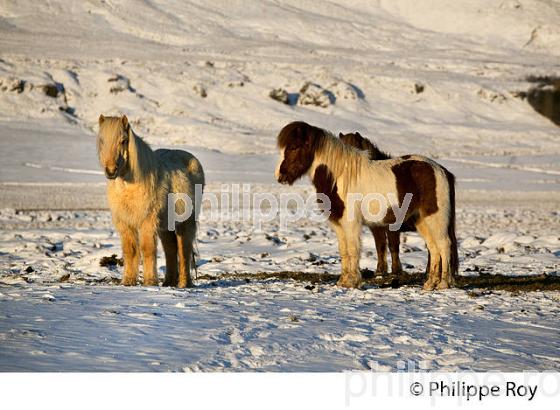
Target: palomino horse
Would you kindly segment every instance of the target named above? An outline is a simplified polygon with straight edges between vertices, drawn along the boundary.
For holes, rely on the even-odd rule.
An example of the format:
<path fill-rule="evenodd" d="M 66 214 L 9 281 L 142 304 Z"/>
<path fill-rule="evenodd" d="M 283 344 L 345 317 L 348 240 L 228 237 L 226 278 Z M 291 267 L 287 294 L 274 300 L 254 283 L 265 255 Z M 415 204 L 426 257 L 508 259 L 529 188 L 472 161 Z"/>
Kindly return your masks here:
<path fill-rule="evenodd" d="M 144 285 L 158 285 L 156 260 L 157 252 L 157 235 L 159 235 L 164 249 L 166 261 L 166 272 L 163 286 L 177 286 L 181 288 L 192 286 L 191 272 L 194 262 L 193 244 L 196 238 L 196 223 L 199 207 L 193 207 L 194 211 L 184 222 L 178 223 L 172 228 L 167 226 L 168 194 L 177 193 L 188 195 L 194 203 L 200 203 L 201 198 L 195 198 L 195 192 L 202 194 L 204 183 L 204 174 L 200 162 L 191 154 L 185 151 L 161 149 L 154 151 L 138 136 L 133 132 L 126 116 L 118 117 L 104 117 L 102 114 L 99 118 L 98 149 L 99 159 L 108 181 L 107 190 L 108 200 L 114 223 L 121 237 L 124 261 L 123 285 L 136 285 L 140 253 L 143 257 L 144 277 Z M 197 191 L 196 185 L 201 186 Z"/>
<path fill-rule="evenodd" d="M 285 126 L 278 135 L 277 142 L 281 155 L 276 171 L 276 178 L 281 183 L 292 184 L 306 174 L 310 176 L 317 191 L 330 199 L 330 222 L 337 235 L 343 271 L 337 285 L 348 287 L 360 287 L 362 283 L 359 261 L 361 247 L 360 234 L 362 224 L 398 229 L 401 222 L 413 221 L 416 228 L 426 242 L 430 255 L 430 264 L 424 290 L 447 289 L 454 284 L 454 276 L 458 270 L 457 242 L 455 236 L 455 219 L 454 178 L 444 167 L 425 157 L 416 155 L 378 161 L 371 161 L 366 153 L 346 144 L 327 131 L 303 122 L 294 122 Z"/>
<path fill-rule="evenodd" d="M 370 225 L 369 228 L 374 237 L 377 255 L 377 264 L 376 273 L 381 274 L 387 273 L 387 243 L 391 256 L 391 273 L 398 275 L 402 273 L 402 266 L 399 255 L 400 241 L 400 232 L 405 232 L 416 231 L 412 218 L 402 224 L 398 231 L 392 231 L 386 227 L 382 226 Z M 392 159 L 390 155 L 382 151 L 372 142 L 368 139 L 364 137 L 358 132 L 344 134 L 339 132 L 339 137 L 343 142 L 360 150 L 367 151 L 370 161 Z"/>

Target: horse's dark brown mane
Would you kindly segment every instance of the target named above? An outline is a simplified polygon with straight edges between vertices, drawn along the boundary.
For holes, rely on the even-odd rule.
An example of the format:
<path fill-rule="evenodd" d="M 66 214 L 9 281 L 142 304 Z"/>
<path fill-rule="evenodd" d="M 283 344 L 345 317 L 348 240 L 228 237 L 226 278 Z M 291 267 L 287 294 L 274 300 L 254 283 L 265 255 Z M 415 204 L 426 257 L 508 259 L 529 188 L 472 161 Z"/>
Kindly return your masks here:
<path fill-rule="evenodd" d="M 318 148 L 323 140 L 324 134 L 324 130 L 302 121 L 295 121 L 284 126 L 278 135 L 277 140 L 277 144 L 278 148 L 283 149 L 290 145 L 300 146 L 305 145 L 314 151 Z"/>
<path fill-rule="evenodd" d="M 384 160 L 392 158 L 390 155 L 379 149 L 375 143 L 364 137 L 358 132 L 344 134 L 340 133 L 339 138 L 345 143 L 354 147 L 360 150 L 368 151 L 370 160 Z"/>
<path fill-rule="evenodd" d="M 301 127 L 308 124 L 301 122 L 291 122 L 282 128 L 280 132 L 277 137 L 277 144 L 278 148 L 283 149 L 287 146 L 290 141 L 292 137 L 292 133 L 299 127 Z"/>

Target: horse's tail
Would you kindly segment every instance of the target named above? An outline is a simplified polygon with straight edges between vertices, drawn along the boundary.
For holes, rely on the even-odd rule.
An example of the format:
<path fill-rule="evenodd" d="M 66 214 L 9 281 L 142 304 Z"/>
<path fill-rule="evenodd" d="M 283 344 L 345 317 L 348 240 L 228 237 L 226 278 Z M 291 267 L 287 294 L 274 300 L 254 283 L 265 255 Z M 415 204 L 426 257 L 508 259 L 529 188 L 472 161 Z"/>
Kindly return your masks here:
<path fill-rule="evenodd" d="M 459 267 L 458 246 L 456 236 L 456 221 L 455 198 L 455 176 L 450 172 L 444 168 L 446 177 L 448 183 L 449 197 L 449 213 L 448 234 L 451 241 L 450 269 L 453 276 L 457 275 L 459 271 Z"/>
<path fill-rule="evenodd" d="M 196 221 L 195 235 L 193 241 L 193 246 L 192 259 L 191 263 L 195 273 L 195 279 L 198 279 L 198 268 L 196 262 L 196 257 L 200 255 L 198 245 L 198 240 L 197 236 L 198 228 L 198 221 Z"/>
<path fill-rule="evenodd" d="M 195 203 L 198 203 L 199 208 L 195 212 L 195 232 L 193 240 L 192 264 L 195 272 L 195 279 L 199 278 L 198 277 L 198 268 L 196 263 L 196 259 L 200 254 L 198 246 L 198 239 L 199 217 L 201 209 L 202 200 L 202 196 L 204 192 L 205 184 L 205 177 L 204 172 L 202 167 L 199 162 L 200 168 L 199 179 L 197 182 L 200 186 L 200 198 L 195 198 Z"/>

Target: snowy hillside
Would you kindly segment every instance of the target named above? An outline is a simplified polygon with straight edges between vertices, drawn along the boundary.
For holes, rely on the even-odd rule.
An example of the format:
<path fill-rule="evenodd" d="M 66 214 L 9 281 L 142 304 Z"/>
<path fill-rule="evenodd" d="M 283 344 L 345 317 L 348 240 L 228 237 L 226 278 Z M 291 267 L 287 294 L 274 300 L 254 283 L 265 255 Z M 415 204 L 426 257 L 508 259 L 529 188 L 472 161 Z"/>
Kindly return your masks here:
<path fill-rule="evenodd" d="M 139 132 L 153 142 L 203 147 L 231 153 L 273 153 L 273 138 L 284 123 L 299 118 L 335 130 L 359 130 L 395 153 L 421 152 L 436 155 L 558 153 L 558 130 L 514 94 L 528 89 L 527 75 L 559 75 L 560 7 L 556 1 L 483 0 L 446 2 L 442 1 L 367 1 L 329 2 L 311 0 L 274 2 L 214 1 L 209 5 L 203 1 L 142 1 L 26 2 L 1 0 L 0 4 L 1 68 L 0 119 L 40 121 L 46 118 L 75 122 L 93 132 L 99 113 L 123 112 L 130 116 Z M 296 95 L 307 81 L 333 95 L 326 108 L 313 105 L 285 105 L 268 97 L 271 90 L 279 88 Z M 60 92 L 56 98 L 46 96 L 40 86 L 57 83 Z M 17 81 L 25 81 L 20 92 Z"/>

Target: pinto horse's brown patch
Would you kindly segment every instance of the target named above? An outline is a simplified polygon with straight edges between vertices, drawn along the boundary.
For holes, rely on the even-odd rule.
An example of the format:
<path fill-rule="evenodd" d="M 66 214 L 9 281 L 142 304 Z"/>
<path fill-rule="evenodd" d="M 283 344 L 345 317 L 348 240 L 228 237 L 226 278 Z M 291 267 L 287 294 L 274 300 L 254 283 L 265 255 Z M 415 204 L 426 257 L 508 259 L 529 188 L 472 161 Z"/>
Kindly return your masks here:
<path fill-rule="evenodd" d="M 423 217 L 436 213 L 438 209 L 436 193 L 436 181 L 434 169 L 431 165 L 425 162 L 416 160 L 407 160 L 399 163 L 392 166 L 392 170 L 395 176 L 398 194 L 399 205 L 402 205 L 406 194 L 411 192 L 412 198 L 407 213 L 407 220 L 409 215 L 420 212 Z"/>
<path fill-rule="evenodd" d="M 326 165 L 322 164 L 316 168 L 313 178 L 313 183 L 317 192 L 326 195 L 330 201 L 330 211 L 329 219 L 332 221 L 338 221 L 343 215 L 345 207 L 344 202 L 341 198 L 338 192 L 338 188 L 335 182 L 332 174 Z"/>
<path fill-rule="evenodd" d="M 292 184 L 306 173 L 312 165 L 314 159 L 315 153 L 320 146 L 324 138 L 324 132 L 320 129 L 303 122 L 292 122 L 284 127 L 280 132 L 277 139 L 278 147 L 284 150 L 284 158 L 280 166 L 279 173 L 279 183 L 285 183 Z"/>

